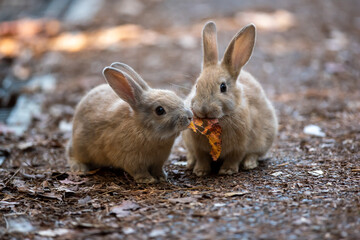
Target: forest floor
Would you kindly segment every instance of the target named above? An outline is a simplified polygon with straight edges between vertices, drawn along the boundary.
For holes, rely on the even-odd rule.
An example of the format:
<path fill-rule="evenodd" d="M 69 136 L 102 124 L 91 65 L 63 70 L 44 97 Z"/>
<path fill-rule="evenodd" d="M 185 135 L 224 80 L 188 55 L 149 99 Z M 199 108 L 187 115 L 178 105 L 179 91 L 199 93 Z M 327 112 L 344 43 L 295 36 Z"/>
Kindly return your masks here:
<path fill-rule="evenodd" d="M 33 114 L 30 128 L 21 135 L 13 135 L 8 125 L 0 124 L 0 239 L 43 239 L 50 238 L 73 239 L 236 239 L 360 239 L 360 30 L 359 1 L 270 1 L 191 1 L 144 1 L 105 1 L 91 20 L 82 25 L 55 21 L 53 26 L 59 26 L 58 32 L 47 32 L 23 38 L 16 32 L 8 37 L 21 43 L 20 50 L 0 60 L 0 76 L 11 72 L 19 78 L 51 76 L 56 80 L 56 87 L 43 87 L 27 88 L 20 94 L 42 105 L 40 111 Z M 200 72 L 201 58 L 201 28 L 209 18 L 217 23 L 219 47 L 221 55 L 234 34 L 249 22 L 255 22 L 258 30 L 257 40 L 253 56 L 245 68 L 257 78 L 276 108 L 279 121 L 279 134 L 266 159 L 254 170 L 240 172 L 231 176 L 212 175 L 207 177 L 197 177 L 186 168 L 186 152 L 179 138 L 164 168 L 168 174 L 168 182 L 148 185 L 135 183 L 128 174 L 116 169 L 102 169 L 82 176 L 70 173 L 66 160 L 64 147 L 71 134 L 70 125 L 75 106 L 88 90 L 104 81 L 100 73 L 104 67 L 116 61 L 127 63 L 140 73 L 151 86 L 174 90 L 184 98 Z M 304 127 L 315 124 L 322 130 L 317 136 L 304 133 Z"/>

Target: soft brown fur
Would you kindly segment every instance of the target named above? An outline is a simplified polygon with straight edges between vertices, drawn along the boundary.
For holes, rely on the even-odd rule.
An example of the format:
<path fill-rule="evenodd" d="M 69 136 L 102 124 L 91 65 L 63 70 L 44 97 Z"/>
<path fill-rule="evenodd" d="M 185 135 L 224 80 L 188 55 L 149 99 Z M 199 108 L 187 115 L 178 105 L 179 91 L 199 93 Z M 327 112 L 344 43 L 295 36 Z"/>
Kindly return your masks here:
<path fill-rule="evenodd" d="M 202 71 L 186 101 L 186 105 L 191 107 L 195 116 L 201 118 L 217 118 L 222 128 L 222 150 L 220 158 L 223 162 L 218 174 L 229 174 L 237 173 L 241 163 L 245 169 L 252 169 L 258 166 L 258 158 L 264 156 L 272 144 L 277 133 L 277 120 L 274 109 L 257 80 L 249 73 L 241 69 L 247 62 L 251 56 L 255 41 L 255 26 L 251 24 L 245 27 L 233 38 L 228 47 L 221 62 L 218 62 L 217 51 L 216 28 L 214 22 L 208 22 L 203 29 L 203 63 Z M 210 146 L 207 139 L 202 135 L 186 130 L 182 134 L 188 153 L 188 167 L 198 176 L 208 175 L 211 170 Z M 227 88 L 226 92 L 220 92 L 220 86 L 224 82 Z"/>
<path fill-rule="evenodd" d="M 169 155 L 175 139 L 190 123 L 192 116 L 191 111 L 185 107 L 183 102 L 175 93 L 165 90 L 151 89 L 141 78 L 137 73 L 125 64 L 116 63 L 109 67 L 105 68 L 103 73 L 108 83 L 99 86 L 90 91 L 80 102 L 76 109 L 73 121 L 73 129 L 72 138 L 68 145 L 67 150 L 69 163 L 72 171 L 87 171 L 92 168 L 101 167 L 110 167 L 121 168 L 130 174 L 139 183 L 150 183 L 166 179 L 166 174 L 163 170 L 163 165 Z M 167 113 L 157 116 L 155 109 L 161 105 Z"/>

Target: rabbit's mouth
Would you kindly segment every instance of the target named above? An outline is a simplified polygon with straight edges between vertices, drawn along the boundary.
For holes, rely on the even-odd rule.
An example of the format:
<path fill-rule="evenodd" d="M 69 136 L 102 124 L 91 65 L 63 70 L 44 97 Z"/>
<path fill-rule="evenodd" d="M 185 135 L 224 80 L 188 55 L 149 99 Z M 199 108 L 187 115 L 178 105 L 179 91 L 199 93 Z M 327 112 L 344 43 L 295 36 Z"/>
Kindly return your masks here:
<path fill-rule="evenodd" d="M 188 128 L 191 123 L 192 119 L 193 118 L 185 118 L 187 119 L 182 119 L 179 124 L 178 127 L 179 132 L 184 130 Z"/>
<path fill-rule="evenodd" d="M 187 109 L 184 114 L 177 119 L 176 118 L 176 122 L 177 128 L 181 131 L 182 131 L 188 128 L 194 117 L 194 115 L 192 111 L 189 110 L 191 109 Z"/>

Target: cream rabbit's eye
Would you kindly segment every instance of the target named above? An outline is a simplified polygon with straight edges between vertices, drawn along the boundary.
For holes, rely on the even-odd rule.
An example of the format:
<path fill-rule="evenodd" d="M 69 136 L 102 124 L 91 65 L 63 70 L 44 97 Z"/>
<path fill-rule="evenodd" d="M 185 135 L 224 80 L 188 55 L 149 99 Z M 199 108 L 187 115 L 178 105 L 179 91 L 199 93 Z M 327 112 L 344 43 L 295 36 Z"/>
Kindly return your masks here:
<path fill-rule="evenodd" d="M 225 83 L 221 83 L 220 87 L 220 91 L 223 93 L 227 91 L 227 87 Z"/>
<path fill-rule="evenodd" d="M 160 116 L 160 115 L 164 115 L 166 112 L 164 108 L 162 106 L 158 106 L 155 110 L 156 114 Z"/>

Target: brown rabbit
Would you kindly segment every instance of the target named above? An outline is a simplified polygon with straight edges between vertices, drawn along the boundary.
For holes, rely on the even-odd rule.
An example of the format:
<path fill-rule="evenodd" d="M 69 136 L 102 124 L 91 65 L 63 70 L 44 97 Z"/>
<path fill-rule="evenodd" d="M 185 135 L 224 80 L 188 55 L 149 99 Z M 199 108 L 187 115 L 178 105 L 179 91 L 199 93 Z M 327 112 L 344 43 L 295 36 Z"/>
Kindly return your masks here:
<path fill-rule="evenodd" d="M 166 174 L 163 170 L 163 165 L 169 155 L 175 139 L 190 123 L 193 115 L 191 111 L 185 107 L 183 102 L 173 91 L 153 89 L 130 67 L 121 63 L 115 63 L 103 70 L 103 74 L 108 84 L 101 85 L 91 90 L 79 103 L 74 114 L 72 138 L 67 147 L 68 159 L 72 171 L 86 171 L 98 167 L 110 167 L 121 168 L 130 174 L 138 183 L 151 183 L 166 179 Z"/>
<path fill-rule="evenodd" d="M 208 22 L 204 27 L 202 36 L 203 44 L 203 56 L 202 71 L 186 101 L 185 105 L 190 106 L 196 118 L 217 118 L 222 129 L 222 151 L 219 159 L 223 161 L 218 174 L 232 174 L 237 173 L 241 163 L 244 169 L 252 169 L 258 166 L 258 158 L 264 156 L 272 144 L 277 133 L 277 120 L 274 109 L 261 86 L 250 73 L 241 69 L 248 61 L 252 53 L 255 41 L 255 26 L 251 24 L 245 27 L 236 34 L 226 49 L 223 59 L 219 63 L 218 55 L 216 25 L 212 22 Z M 188 153 L 188 167 L 198 176 L 208 175 L 211 170 L 210 146 L 207 139 L 202 135 L 186 130 L 182 134 Z"/>

